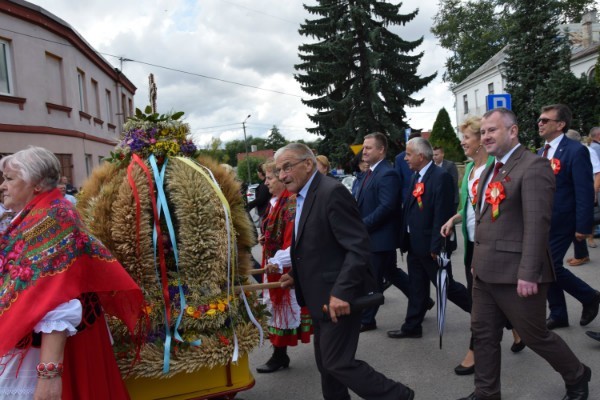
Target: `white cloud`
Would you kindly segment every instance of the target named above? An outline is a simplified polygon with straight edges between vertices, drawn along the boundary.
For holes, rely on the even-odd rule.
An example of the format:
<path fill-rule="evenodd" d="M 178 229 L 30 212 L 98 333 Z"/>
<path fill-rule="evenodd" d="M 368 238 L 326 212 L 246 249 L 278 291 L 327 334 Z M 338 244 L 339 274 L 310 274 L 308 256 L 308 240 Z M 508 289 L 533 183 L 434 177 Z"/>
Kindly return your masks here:
<path fill-rule="evenodd" d="M 248 114 L 252 115 L 246 126 L 248 135 L 266 137 L 272 125 L 277 125 L 287 139 L 315 139 L 304 130 L 313 125 L 306 116 L 313 111 L 302 104 L 299 97 L 304 95 L 294 78 L 294 64 L 298 63 L 298 45 L 308 40 L 298 34 L 299 24 L 310 17 L 299 0 L 149 0 L 144 2 L 129 0 L 36 0 L 37 4 L 70 24 L 98 51 L 109 54 L 198 74 L 291 94 L 285 95 L 231 84 L 135 62 L 124 62 L 123 72 L 138 88 L 135 98 L 136 106 L 142 108 L 147 104 L 147 76 L 153 72 L 158 86 L 158 106 L 160 111 L 183 110 L 199 144 L 207 144 L 213 136 L 225 141 L 244 138 L 241 123 Z M 424 35 L 425 41 L 416 51 L 425 53 L 418 73 L 424 76 L 439 72 L 436 80 L 413 97 L 426 99 L 422 106 L 407 111 L 411 126 L 430 130 L 440 108 L 445 107 L 454 119 L 453 96 L 441 81 L 446 54 L 429 31 L 438 3 L 415 0 L 405 0 L 400 12 L 409 13 L 419 8 L 419 15 L 405 26 L 394 29 L 406 40 L 415 40 Z M 104 55 L 110 62 L 119 68 L 119 59 Z"/>

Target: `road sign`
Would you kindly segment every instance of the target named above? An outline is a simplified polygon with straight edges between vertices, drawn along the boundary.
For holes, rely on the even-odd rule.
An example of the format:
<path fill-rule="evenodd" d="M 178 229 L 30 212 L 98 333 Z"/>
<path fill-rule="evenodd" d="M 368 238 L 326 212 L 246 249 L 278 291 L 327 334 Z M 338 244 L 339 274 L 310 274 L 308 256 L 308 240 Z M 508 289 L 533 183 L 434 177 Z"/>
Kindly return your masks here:
<path fill-rule="evenodd" d="M 486 112 L 494 108 L 498 108 L 502 107 L 511 110 L 511 94 L 494 94 L 486 96 L 486 101 L 487 105 Z"/>

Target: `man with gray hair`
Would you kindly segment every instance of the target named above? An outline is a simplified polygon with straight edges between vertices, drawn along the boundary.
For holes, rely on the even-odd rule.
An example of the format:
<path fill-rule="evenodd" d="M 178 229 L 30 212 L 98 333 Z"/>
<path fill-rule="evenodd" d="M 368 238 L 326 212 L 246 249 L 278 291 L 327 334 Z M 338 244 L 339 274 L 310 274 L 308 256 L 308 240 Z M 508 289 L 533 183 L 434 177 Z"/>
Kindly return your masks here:
<path fill-rule="evenodd" d="M 453 208 L 454 184 L 452 178 L 443 168 L 436 166 L 433 162 L 433 149 L 428 141 L 421 137 L 408 140 L 405 158 L 410 168 L 414 172 L 407 196 L 404 201 L 404 213 L 402 223 L 400 247 L 403 252 L 407 252 L 407 260 L 409 280 L 409 299 L 405 321 L 400 330 L 387 331 L 390 338 L 422 338 L 422 324 L 427 308 L 427 301 L 431 281 L 435 286 L 438 267 L 437 257 L 442 251 L 451 252 L 453 243 L 441 236 L 441 227 L 457 210 Z M 455 281 L 452 276 L 451 266 L 449 262 L 448 267 L 449 282 L 447 287 L 448 299 L 467 312 L 471 312 L 471 299 L 466 287 Z"/>
<path fill-rule="evenodd" d="M 375 290 L 376 284 L 369 261 L 370 257 L 369 235 L 360 215 L 354 198 L 343 185 L 317 172 L 315 155 L 307 146 L 297 143 L 291 143 L 275 152 L 276 172 L 289 191 L 297 194 L 297 202 L 293 241 L 291 248 L 292 271 L 281 278 L 283 288 L 294 285 L 298 302 L 307 306 L 313 320 L 315 357 L 321 377 L 323 397 L 329 400 L 350 400 L 348 389 L 365 399 L 398 400 L 414 400 L 414 391 L 400 383 L 389 379 L 362 361 L 355 359 L 362 313 L 351 308 L 351 303 Z"/>

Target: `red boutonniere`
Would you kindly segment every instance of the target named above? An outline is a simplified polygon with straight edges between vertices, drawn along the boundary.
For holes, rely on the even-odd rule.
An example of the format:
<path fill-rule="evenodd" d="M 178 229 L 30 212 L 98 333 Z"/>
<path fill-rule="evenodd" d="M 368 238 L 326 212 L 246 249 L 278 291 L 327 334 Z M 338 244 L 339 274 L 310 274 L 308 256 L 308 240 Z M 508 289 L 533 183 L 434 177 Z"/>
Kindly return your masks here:
<path fill-rule="evenodd" d="M 424 209 L 423 208 L 422 198 L 421 197 L 424 193 L 424 183 L 420 182 L 416 183 L 413 191 L 412 194 L 417 200 L 418 205 L 420 210 Z"/>
<path fill-rule="evenodd" d="M 472 198 L 471 202 L 473 206 L 475 206 L 477 202 L 477 189 L 479 182 L 479 178 L 473 182 L 471 189 L 472 197 Z"/>
<path fill-rule="evenodd" d="M 550 164 L 553 171 L 554 175 L 557 175 L 559 172 L 561 168 L 561 164 L 559 159 L 555 158 L 553 158 L 550 160 Z"/>
<path fill-rule="evenodd" d="M 498 218 L 499 214 L 499 205 L 506 197 L 503 186 L 501 182 L 491 182 L 488 186 L 485 193 L 485 200 L 487 203 L 492 205 L 492 221 L 494 221 Z"/>

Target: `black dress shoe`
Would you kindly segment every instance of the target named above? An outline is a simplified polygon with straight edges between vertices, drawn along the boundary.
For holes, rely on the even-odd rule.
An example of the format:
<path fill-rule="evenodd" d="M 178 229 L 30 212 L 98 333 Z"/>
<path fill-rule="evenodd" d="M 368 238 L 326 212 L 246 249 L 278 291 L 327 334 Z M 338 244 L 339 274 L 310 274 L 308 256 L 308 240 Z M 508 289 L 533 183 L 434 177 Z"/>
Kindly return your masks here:
<path fill-rule="evenodd" d="M 591 338 L 597 341 L 600 341 L 600 332 L 588 331 L 586 331 L 586 335 Z"/>
<path fill-rule="evenodd" d="M 584 364 L 584 374 L 576 384 L 570 385 L 566 385 L 567 392 L 566 393 L 562 400 L 587 400 L 589 396 L 589 389 L 588 384 L 591 379 L 591 369 Z"/>
<path fill-rule="evenodd" d="M 513 343 L 510 349 L 513 353 L 517 353 L 520 352 L 526 347 L 522 340 L 519 342 L 513 342 Z"/>
<path fill-rule="evenodd" d="M 598 314 L 600 305 L 600 292 L 596 291 L 593 301 L 583 306 L 580 322 L 580 326 L 586 326 L 595 319 Z"/>
<path fill-rule="evenodd" d="M 463 398 L 457 399 L 460 400 L 479 400 L 479 398 L 474 395 L 476 394 L 472 393 L 468 396 Z"/>
<path fill-rule="evenodd" d="M 360 328 L 360 332 L 364 332 L 378 329 L 376 323 L 371 323 L 369 324 L 361 324 Z"/>
<path fill-rule="evenodd" d="M 406 338 L 421 338 L 422 336 L 422 332 L 408 332 L 401 330 L 393 330 L 387 332 L 388 337 L 393 338 L 401 338 L 399 339 Z"/>
<path fill-rule="evenodd" d="M 469 367 L 466 367 L 461 364 L 459 364 L 454 370 L 457 375 L 461 375 L 461 376 L 473 374 L 475 370 L 473 365 Z"/>
<path fill-rule="evenodd" d="M 558 321 L 553 319 L 549 317 L 546 321 L 547 328 L 550 330 L 557 329 L 555 328 L 569 327 L 569 325 L 568 321 Z"/>
<path fill-rule="evenodd" d="M 257 367 L 256 369 L 258 373 L 271 373 L 279 370 L 280 369 L 284 369 L 289 367 L 290 359 L 286 354 L 285 356 L 278 356 L 280 357 L 273 356 L 263 365 Z"/>

